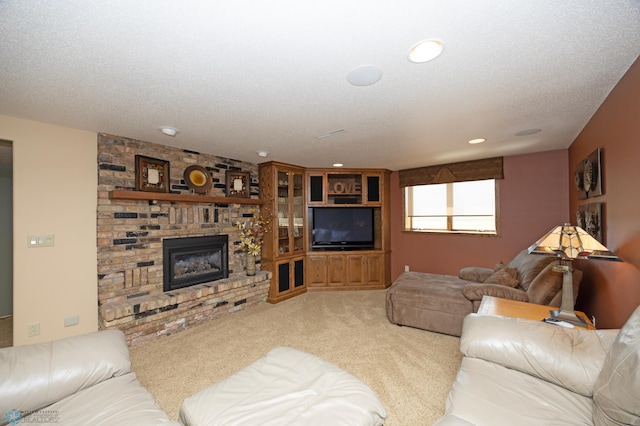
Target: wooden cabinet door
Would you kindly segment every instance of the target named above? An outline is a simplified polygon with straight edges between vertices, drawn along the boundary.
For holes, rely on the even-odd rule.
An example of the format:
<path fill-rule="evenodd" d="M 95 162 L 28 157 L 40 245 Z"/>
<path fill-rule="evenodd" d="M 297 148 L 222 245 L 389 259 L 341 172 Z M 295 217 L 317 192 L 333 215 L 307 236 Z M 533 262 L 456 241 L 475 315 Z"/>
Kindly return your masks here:
<path fill-rule="evenodd" d="M 326 271 L 327 269 L 325 256 L 310 255 L 307 258 L 306 266 L 307 270 L 306 276 L 307 280 L 307 285 L 313 287 L 322 287 L 326 286 Z"/>
<path fill-rule="evenodd" d="M 365 283 L 364 264 L 365 266 L 366 258 L 364 255 L 348 255 L 346 260 L 347 264 L 347 268 L 346 285 L 361 285 Z"/>
<path fill-rule="evenodd" d="M 305 273 L 304 262 L 305 264 L 304 258 L 293 259 L 291 265 L 293 273 L 292 277 L 292 281 L 293 289 L 299 289 L 305 285 Z"/>
<path fill-rule="evenodd" d="M 365 264 L 366 276 L 365 275 L 366 280 L 365 283 L 369 285 L 384 285 L 384 254 L 369 254 L 366 258 L 366 262 L 362 262 Z"/>
<path fill-rule="evenodd" d="M 345 261 L 345 257 L 341 255 L 327 255 L 327 284 L 330 286 L 340 286 L 344 285 L 345 281 L 346 268 L 345 267 L 346 263 Z"/>
<path fill-rule="evenodd" d="M 365 190 L 366 191 L 364 200 L 364 204 L 371 205 L 382 205 L 383 181 L 381 173 L 371 173 L 369 174 L 365 174 L 364 178 Z"/>

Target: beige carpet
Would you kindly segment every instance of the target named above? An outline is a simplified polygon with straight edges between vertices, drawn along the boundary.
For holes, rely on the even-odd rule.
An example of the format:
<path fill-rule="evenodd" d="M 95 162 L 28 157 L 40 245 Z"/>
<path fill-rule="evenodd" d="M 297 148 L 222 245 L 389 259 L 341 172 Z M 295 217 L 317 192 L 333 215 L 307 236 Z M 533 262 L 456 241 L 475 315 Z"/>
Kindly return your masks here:
<path fill-rule="evenodd" d="M 156 398 L 163 409 L 175 420 L 183 399 L 230 375 L 264 355 L 275 346 L 290 346 L 316 355 L 340 367 L 363 381 L 379 396 L 388 413 L 387 426 L 429 425 L 443 413 L 445 400 L 461 360 L 458 338 L 406 327 L 401 327 L 388 323 L 384 308 L 384 290 L 371 291 L 347 291 L 308 293 L 275 305 L 264 304 L 146 344 L 132 349 L 133 367 L 142 383 Z"/>

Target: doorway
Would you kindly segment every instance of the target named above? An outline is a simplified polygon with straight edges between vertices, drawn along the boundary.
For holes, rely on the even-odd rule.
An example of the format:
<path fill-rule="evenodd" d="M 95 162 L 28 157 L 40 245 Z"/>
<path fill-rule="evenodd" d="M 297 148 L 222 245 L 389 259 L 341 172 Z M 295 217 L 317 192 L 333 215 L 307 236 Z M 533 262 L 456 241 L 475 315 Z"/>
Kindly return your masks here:
<path fill-rule="evenodd" d="M 0 347 L 12 346 L 13 340 L 12 330 L 13 318 L 13 179 L 12 142 L 0 139 Z"/>

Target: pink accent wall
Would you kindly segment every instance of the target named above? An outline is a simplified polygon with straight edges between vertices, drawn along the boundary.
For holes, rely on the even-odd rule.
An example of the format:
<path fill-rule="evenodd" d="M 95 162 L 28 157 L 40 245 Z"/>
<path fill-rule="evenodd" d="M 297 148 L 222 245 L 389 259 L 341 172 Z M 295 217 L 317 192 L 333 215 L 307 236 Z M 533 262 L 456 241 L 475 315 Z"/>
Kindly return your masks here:
<path fill-rule="evenodd" d="M 585 272 L 577 307 L 590 315 L 595 315 L 597 328 L 620 328 L 640 302 L 640 90 L 640 59 L 638 59 L 626 73 L 569 148 L 570 209 L 573 218 L 579 205 L 590 203 L 604 203 L 603 221 L 605 245 L 623 259 L 624 264 L 593 260 L 576 262 L 576 266 Z M 604 195 L 580 201 L 573 185 L 573 177 L 578 163 L 597 148 L 602 148 Z"/>
<path fill-rule="evenodd" d="M 554 227 L 569 220 L 569 202 L 566 196 L 569 190 L 568 171 L 568 150 L 556 150 L 504 158 L 504 179 L 499 181 L 500 227 L 500 236 L 496 237 L 465 235 L 448 235 L 402 232 L 402 194 L 399 184 L 399 172 L 393 172 L 391 176 L 391 276 L 394 281 L 404 270 L 404 264 L 414 271 L 456 275 L 461 268 L 468 266 L 494 267 L 501 260 L 507 263 L 520 251 L 526 248 Z"/>

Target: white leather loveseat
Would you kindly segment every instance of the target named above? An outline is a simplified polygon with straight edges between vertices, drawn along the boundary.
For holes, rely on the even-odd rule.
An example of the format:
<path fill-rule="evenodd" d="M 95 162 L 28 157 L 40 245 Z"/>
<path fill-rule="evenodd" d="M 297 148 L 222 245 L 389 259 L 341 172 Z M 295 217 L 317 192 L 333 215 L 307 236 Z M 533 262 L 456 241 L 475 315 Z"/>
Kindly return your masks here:
<path fill-rule="evenodd" d="M 31 423 L 87 426 L 106 425 L 175 425 L 159 407 L 151 394 L 140 384 L 131 368 L 129 353 L 124 334 L 117 330 L 92 333 L 45 343 L 0 349 L 0 425 Z"/>
<path fill-rule="evenodd" d="M 470 314 L 464 321 L 460 347 L 464 357 L 458 373 L 446 402 L 446 414 L 434 424 L 439 426 L 498 425 L 536 426 L 543 425 L 591 425 L 602 426 L 625 425 L 640 425 L 640 307 L 631 316 L 621 330 L 599 330 L 569 329 L 536 321 L 484 315 Z"/>

